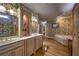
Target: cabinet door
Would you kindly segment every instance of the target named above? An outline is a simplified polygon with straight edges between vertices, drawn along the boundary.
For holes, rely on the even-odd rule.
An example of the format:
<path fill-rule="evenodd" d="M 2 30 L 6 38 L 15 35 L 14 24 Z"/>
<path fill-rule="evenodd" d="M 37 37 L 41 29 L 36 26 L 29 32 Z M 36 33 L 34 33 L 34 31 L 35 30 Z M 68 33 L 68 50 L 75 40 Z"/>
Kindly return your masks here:
<path fill-rule="evenodd" d="M 41 46 L 42 48 L 43 43 L 42 36 L 38 36 L 36 37 L 35 37 L 25 40 L 25 55 L 29 56 L 30 55 L 40 48 Z"/>
<path fill-rule="evenodd" d="M 36 36 L 36 50 L 37 50 L 41 47 L 43 46 L 43 41 L 42 36 L 38 36 L 37 38 Z"/>
<path fill-rule="evenodd" d="M 30 41 L 29 44 L 29 51 L 30 55 L 33 53 L 34 49 L 34 39 L 32 38 L 28 41 Z"/>
<path fill-rule="evenodd" d="M 25 42 L 25 55 L 29 56 L 30 55 L 34 52 L 34 38 L 29 38 L 31 39 L 27 39 Z"/>
<path fill-rule="evenodd" d="M 17 47 L 14 51 L 16 56 L 24 56 L 24 46 L 20 46 L 22 47 Z"/>
<path fill-rule="evenodd" d="M 39 39 L 40 38 L 36 37 L 36 44 L 35 42 L 36 47 L 35 47 L 37 51 L 39 48 L 39 43 L 40 45 Z"/>
<path fill-rule="evenodd" d="M 40 44 L 39 42 L 39 48 L 43 46 L 43 40 L 42 36 L 39 36 L 39 40 Z"/>

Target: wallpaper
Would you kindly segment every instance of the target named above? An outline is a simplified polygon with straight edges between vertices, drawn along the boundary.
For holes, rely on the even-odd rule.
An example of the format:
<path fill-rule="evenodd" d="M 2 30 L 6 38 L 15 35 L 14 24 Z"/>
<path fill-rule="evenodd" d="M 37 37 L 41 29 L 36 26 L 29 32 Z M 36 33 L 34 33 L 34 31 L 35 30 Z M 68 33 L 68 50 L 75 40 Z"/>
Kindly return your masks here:
<path fill-rule="evenodd" d="M 2 4 L 4 3 L 0 4 L 1 7 L 0 8 L 2 7 L 4 9 L 0 9 L 0 37 L 4 37 L 13 36 L 17 36 L 18 34 L 18 18 L 17 13 L 18 11 L 16 10 L 20 7 L 16 4 Z M 6 9 L 5 10 L 5 11 L 2 10 Z M 15 6 L 16 6 L 16 7 L 15 8 Z"/>
<path fill-rule="evenodd" d="M 66 17 L 58 18 L 56 22 L 60 25 L 59 26 L 56 30 L 56 34 L 60 34 L 63 35 L 61 34 L 66 35 L 71 35 L 72 33 L 72 22 L 73 24 L 72 20 L 72 16 L 68 16 Z"/>

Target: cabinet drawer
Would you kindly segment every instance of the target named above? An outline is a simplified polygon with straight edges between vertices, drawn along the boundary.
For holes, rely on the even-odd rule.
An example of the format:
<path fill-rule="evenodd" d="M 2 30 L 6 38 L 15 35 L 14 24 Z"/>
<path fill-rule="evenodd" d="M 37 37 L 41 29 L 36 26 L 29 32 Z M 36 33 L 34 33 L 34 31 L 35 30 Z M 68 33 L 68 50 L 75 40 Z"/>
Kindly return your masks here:
<path fill-rule="evenodd" d="M 1 54 L 14 49 L 16 48 L 24 45 L 24 41 L 21 41 L 17 42 L 9 44 L 2 46 L 0 46 L 0 56 Z"/>
<path fill-rule="evenodd" d="M 24 56 L 24 46 L 19 46 L 21 47 L 18 47 L 12 50 L 10 50 L 6 52 L 1 54 L 1 56 Z"/>

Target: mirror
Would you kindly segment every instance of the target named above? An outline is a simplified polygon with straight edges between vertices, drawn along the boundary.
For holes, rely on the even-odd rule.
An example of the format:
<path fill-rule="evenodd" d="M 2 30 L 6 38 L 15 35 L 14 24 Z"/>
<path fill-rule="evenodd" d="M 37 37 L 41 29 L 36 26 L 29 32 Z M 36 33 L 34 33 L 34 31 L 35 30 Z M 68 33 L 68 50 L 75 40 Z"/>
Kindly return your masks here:
<path fill-rule="evenodd" d="M 34 34 L 38 33 L 39 29 L 38 31 L 39 27 L 37 26 L 39 26 L 38 21 L 38 19 L 33 16 L 32 15 L 32 20 L 31 25 L 32 23 L 32 29 L 31 27 L 32 34 Z"/>
<path fill-rule="evenodd" d="M 15 4 L 0 4 L 0 37 L 4 37 L 17 36 L 18 34 L 18 21 L 17 10 L 18 8 L 12 7 L 17 5 Z"/>

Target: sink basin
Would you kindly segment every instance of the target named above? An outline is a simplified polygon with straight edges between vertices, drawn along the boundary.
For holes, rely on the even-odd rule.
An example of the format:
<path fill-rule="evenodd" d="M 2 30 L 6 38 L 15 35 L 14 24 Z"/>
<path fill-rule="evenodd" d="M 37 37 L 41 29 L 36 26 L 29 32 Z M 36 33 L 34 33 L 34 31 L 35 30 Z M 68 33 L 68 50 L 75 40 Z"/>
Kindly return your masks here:
<path fill-rule="evenodd" d="M 7 42 L 17 40 L 17 37 L 7 37 L 5 38 L 0 38 L 0 43 L 5 42 Z"/>

